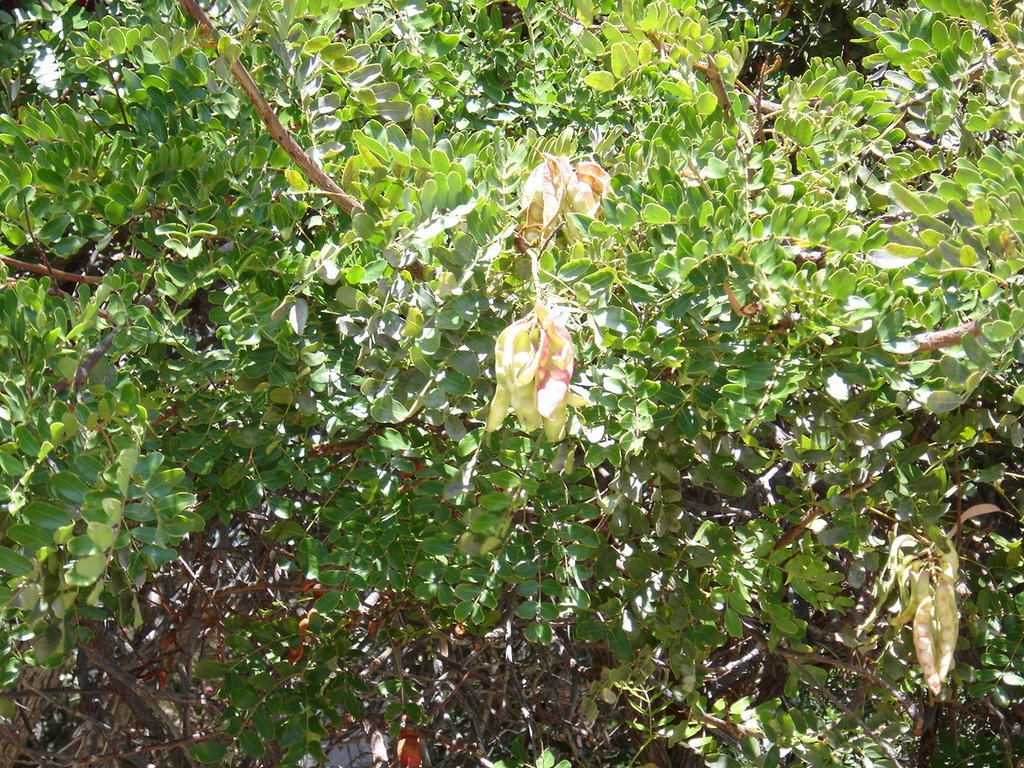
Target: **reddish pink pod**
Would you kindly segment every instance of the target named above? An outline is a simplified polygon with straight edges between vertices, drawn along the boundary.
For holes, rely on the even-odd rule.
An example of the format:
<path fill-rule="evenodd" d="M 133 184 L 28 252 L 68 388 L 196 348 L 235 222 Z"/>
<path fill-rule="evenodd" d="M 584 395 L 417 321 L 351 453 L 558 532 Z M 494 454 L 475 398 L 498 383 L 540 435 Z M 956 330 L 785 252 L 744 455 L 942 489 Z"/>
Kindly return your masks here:
<path fill-rule="evenodd" d="M 565 400 L 569 392 L 569 385 L 574 367 L 574 357 L 571 336 L 566 328 L 549 317 L 545 317 L 542 323 L 542 336 L 545 351 L 542 369 L 543 375 L 539 369 L 537 379 L 537 409 L 543 417 L 550 418 Z"/>

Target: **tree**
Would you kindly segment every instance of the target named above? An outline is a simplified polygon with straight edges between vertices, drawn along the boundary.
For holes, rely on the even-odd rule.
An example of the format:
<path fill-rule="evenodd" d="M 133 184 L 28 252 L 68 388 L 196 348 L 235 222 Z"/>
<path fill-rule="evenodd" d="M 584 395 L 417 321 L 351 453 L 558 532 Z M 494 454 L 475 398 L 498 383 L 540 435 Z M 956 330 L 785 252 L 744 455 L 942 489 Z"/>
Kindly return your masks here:
<path fill-rule="evenodd" d="M 3 765 L 296 765 L 361 741 L 378 764 L 485 765 L 1011 765 L 1024 748 L 1021 557 L 1021 233 L 1024 229 L 1022 12 L 979 0 L 921 0 L 887 6 L 796 3 L 716 3 L 685 0 L 429 3 L 340 0 L 57 2 L 0 9 L 0 257 L 7 269 L 0 301 L 0 442 L 2 662 L 0 740 Z M 531 416 L 542 378 L 558 384 Z M 515 413 L 487 419 L 496 393 Z"/>

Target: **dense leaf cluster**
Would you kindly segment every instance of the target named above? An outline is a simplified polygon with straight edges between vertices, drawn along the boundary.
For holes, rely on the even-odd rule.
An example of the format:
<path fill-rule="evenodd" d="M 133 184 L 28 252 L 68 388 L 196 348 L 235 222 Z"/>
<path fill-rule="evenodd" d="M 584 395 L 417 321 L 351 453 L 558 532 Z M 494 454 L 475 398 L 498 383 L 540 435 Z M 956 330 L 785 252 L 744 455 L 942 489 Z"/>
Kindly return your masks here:
<path fill-rule="evenodd" d="M 428 764 L 732 766 L 1009 765 L 1024 749 L 1021 541 L 1024 164 L 1024 16 L 1008 3 L 950 0 L 884 4 L 605 0 L 432 3 L 416 0 L 234 0 L 201 7 L 191 0 L 3 4 L 0 21 L 0 447 L 0 761 L 5 765 L 296 765 L 363 744 L 380 765 L 414 732 Z M 505 426 L 486 432 L 498 334 L 540 302 L 554 310 L 575 345 L 573 385 L 588 403 L 571 408 L 564 440 Z M 958 553 L 956 663 L 938 696 L 925 687 L 909 628 L 892 626 L 909 598 L 884 584 L 898 542 L 912 542 L 922 563 L 945 551 L 947 538 Z M 600 164 L 612 181 L 596 217 L 577 212 L 538 243 L 520 239 L 522 183 L 547 155 Z"/>

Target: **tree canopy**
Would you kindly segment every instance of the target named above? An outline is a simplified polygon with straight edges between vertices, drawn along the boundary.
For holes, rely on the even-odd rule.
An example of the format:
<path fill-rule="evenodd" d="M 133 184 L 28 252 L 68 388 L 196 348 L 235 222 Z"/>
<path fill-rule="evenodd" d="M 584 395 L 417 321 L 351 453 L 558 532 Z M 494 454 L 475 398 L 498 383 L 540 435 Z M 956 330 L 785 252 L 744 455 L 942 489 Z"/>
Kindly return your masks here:
<path fill-rule="evenodd" d="M 709 0 L 217 0 L 3 0 L 0 6 L 0 518 L 0 759 L 3 766 L 293 766 L 323 763 L 331 749 L 365 743 L 371 764 L 410 766 L 1007 766 L 1024 754 L 1024 576 L 1021 571 L 1024 241 L 1024 13 L 1014 4 L 988 0 L 713 2 Z"/>

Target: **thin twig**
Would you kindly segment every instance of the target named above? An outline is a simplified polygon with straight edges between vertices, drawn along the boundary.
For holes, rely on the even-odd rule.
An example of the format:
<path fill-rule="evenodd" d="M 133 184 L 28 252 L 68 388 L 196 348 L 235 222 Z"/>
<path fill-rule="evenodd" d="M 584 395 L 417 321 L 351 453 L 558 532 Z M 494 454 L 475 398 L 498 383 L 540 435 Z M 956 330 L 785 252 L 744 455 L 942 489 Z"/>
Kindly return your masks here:
<path fill-rule="evenodd" d="M 699 166 L 695 158 L 691 156 L 688 159 L 688 165 L 691 173 L 698 183 L 702 190 L 709 199 L 713 197 L 714 195 L 713 191 L 701 174 Z"/>
<path fill-rule="evenodd" d="M 122 325 L 118 325 L 111 329 L 99 344 L 94 347 L 84 362 L 79 366 L 74 379 L 74 391 L 77 397 L 83 387 L 88 376 L 92 370 L 105 355 L 109 350 L 117 333 L 121 330 Z"/>
<path fill-rule="evenodd" d="M 84 768 L 88 766 L 111 761 L 154 752 L 176 749 L 212 739 L 215 734 L 195 735 L 144 747 L 122 752 L 101 754 L 73 764 L 73 768 Z"/>
<path fill-rule="evenodd" d="M 364 210 L 360 201 L 346 192 L 305 152 L 292 135 L 282 124 L 274 111 L 252 78 L 246 67 L 236 55 L 229 55 L 228 60 L 231 73 L 250 101 L 273 139 L 292 159 L 315 185 L 346 212 L 350 214 Z M 203 34 L 215 45 L 220 36 L 208 16 L 195 0 L 180 0 L 186 11 L 198 24 Z"/>
<path fill-rule="evenodd" d="M 773 549 L 776 551 L 783 549 L 789 545 L 821 515 L 824 511 L 822 507 L 815 505 L 808 510 L 797 524 L 788 529 L 776 543 Z"/>
<path fill-rule="evenodd" d="M 790 544 L 819 517 L 826 512 L 826 508 L 818 504 L 812 504 L 809 509 L 800 520 L 786 531 L 775 544 L 773 549 L 777 551 L 786 547 Z M 878 480 L 878 475 L 869 480 L 851 487 L 839 495 L 849 498 L 869 488 Z"/>
<path fill-rule="evenodd" d="M 724 287 L 729 303 L 735 314 L 743 318 L 751 318 L 762 312 L 763 308 L 760 302 L 755 300 L 745 305 L 742 304 L 729 284 L 725 282 Z"/>
<path fill-rule="evenodd" d="M 920 716 L 916 705 L 894 687 L 873 672 L 866 668 L 817 654 L 801 653 L 780 648 L 776 648 L 773 653 L 794 661 L 802 660 L 812 663 L 823 664 L 854 673 L 885 689 L 892 696 L 896 699 L 911 718 L 916 722 Z"/>
<path fill-rule="evenodd" d="M 27 200 L 23 201 L 23 208 L 25 216 L 25 222 L 28 233 L 36 252 L 46 269 L 48 274 L 52 275 L 53 271 L 45 251 L 37 238 L 31 223 L 31 216 Z"/>
<path fill-rule="evenodd" d="M 730 124 L 735 122 L 732 110 L 730 97 L 721 73 L 711 54 L 707 54 L 704 62 L 695 61 L 692 65 L 694 69 L 706 78 L 720 105 L 726 122 Z"/>
<path fill-rule="evenodd" d="M 846 705 L 839 700 L 826 686 L 822 685 L 812 673 L 802 664 L 794 658 L 790 659 L 801 675 L 823 694 L 832 704 L 841 710 L 856 723 L 873 742 L 878 746 L 897 768 L 902 768 L 902 763 L 892 750 L 879 735 Z"/>
<path fill-rule="evenodd" d="M 530 249 L 531 265 L 531 272 L 535 296 L 535 301 L 538 305 L 542 303 L 542 285 L 540 277 L 540 257 L 547 248 L 563 225 L 563 223 L 559 223 L 552 231 L 541 245 L 539 249 Z"/>
<path fill-rule="evenodd" d="M 128 120 L 122 96 L 116 84 L 112 67 L 109 60 L 105 62 L 111 83 L 125 128 L 131 132 L 132 128 Z"/>

